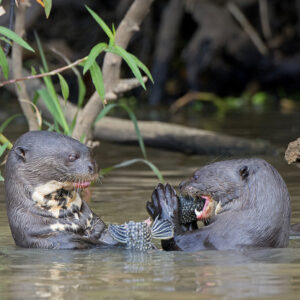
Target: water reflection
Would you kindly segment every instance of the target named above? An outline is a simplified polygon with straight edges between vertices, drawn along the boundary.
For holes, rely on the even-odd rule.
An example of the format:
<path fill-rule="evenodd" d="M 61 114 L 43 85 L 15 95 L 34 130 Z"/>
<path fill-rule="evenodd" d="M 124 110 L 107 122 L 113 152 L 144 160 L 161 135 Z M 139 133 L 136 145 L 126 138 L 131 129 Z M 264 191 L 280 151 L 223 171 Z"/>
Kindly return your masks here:
<path fill-rule="evenodd" d="M 0 254 L 0 261 L 3 268 L 0 272 L 1 280 L 1 292 L 13 299 L 22 299 L 29 298 L 82 299 L 82 295 L 94 295 L 111 297 L 111 299 L 131 299 L 129 295 L 138 293 L 152 295 L 159 299 L 163 299 L 165 292 L 182 296 L 189 294 L 188 299 L 192 299 L 190 295 L 205 297 L 223 297 L 225 294 L 227 299 L 269 297 L 273 295 L 287 295 L 294 290 L 299 290 L 299 279 L 300 255 L 298 249 L 249 250 L 245 251 L 205 251 L 197 253 L 169 253 L 157 250 L 147 253 L 142 253 L 120 250 L 58 251 L 50 250 L 32 250 L 16 249 L 12 247 Z"/>

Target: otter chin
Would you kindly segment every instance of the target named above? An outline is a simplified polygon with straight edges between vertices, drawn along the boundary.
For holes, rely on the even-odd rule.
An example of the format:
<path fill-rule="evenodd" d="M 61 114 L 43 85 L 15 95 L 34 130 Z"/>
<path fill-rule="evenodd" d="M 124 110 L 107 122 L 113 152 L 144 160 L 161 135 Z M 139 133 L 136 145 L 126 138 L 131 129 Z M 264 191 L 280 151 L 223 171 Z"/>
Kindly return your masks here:
<path fill-rule="evenodd" d="M 109 235 L 107 227 L 101 219 L 94 214 L 80 195 L 80 190 L 88 187 L 90 183 L 98 179 L 98 169 L 90 149 L 75 139 L 57 133 L 44 131 L 31 131 L 21 136 L 15 143 L 7 158 L 5 173 L 5 183 L 7 214 L 10 227 L 16 245 L 23 247 L 34 248 L 78 249 L 118 244 Z"/>
<path fill-rule="evenodd" d="M 200 209 L 194 209 L 198 221 L 202 221 L 206 226 L 200 227 L 180 224 L 180 217 L 177 194 L 171 185 L 158 185 L 152 195 L 151 202 L 147 202 L 147 209 L 152 218 L 158 217 L 173 222 L 175 236 L 171 239 L 162 241 L 163 250 L 197 251 L 206 249 L 223 250 L 253 247 L 270 247 L 274 248 L 287 247 L 289 239 L 291 210 L 290 205 L 290 197 L 285 183 L 276 169 L 262 159 L 240 159 L 216 162 L 205 166 L 197 170 L 192 177 L 179 184 L 180 195 L 187 198 L 200 199 L 204 202 Z"/>

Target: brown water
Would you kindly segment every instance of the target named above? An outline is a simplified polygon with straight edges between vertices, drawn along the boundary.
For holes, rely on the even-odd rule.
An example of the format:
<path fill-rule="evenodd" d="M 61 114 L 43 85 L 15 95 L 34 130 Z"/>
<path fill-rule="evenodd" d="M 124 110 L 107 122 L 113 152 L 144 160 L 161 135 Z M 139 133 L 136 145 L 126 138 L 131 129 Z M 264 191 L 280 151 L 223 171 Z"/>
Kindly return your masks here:
<path fill-rule="evenodd" d="M 300 240 L 291 239 L 288 249 L 249 250 L 245 251 L 204 251 L 196 253 L 164 252 L 157 250 L 147 253 L 138 253 L 122 250 L 63 251 L 22 249 L 15 246 L 8 227 L 4 203 L 3 183 L 0 183 L 0 299 L 165 299 L 298 299 L 300 295 Z M 89 204 L 96 214 L 100 214 L 105 222 L 122 223 L 129 220 L 143 221 L 147 216 L 144 203 L 149 199 L 154 187 L 158 182 L 151 171 L 145 165 L 136 165 L 129 168 L 117 170 L 109 174 L 98 184 L 91 188 L 92 198 Z M 148 148 L 148 158 L 159 167 L 167 181 L 175 185 L 188 176 L 198 167 L 224 157 L 187 156 L 179 153 L 163 151 Z M 229 128 L 230 124 L 237 125 L 227 130 L 243 136 L 268 137 L 278 145 L 284 147 L 292 134 L 289 130 L 286 136 L 283 130 L 295 126 L 294 121 L 295 116 L 280 121 L 278 116 L 273 116 L 272 126 L 259 127 L 252 119 L 237 116 L 224 122 L 223 128 Z M 292 198 L 292 223 L 300 222 L 300 169 L 288 166 L 281 157 L 263 157 L 277 168 L 286 181 Z M 100 166 L 106 167 L 127 159 L 140 157 L 140 150 L 135 147 L 113 145 L 103 143 L 97 152 L 97 160 Z M 250 122 L 255 125 L 251 130 Z M 18 132 L 11 132 L 12 137 Z"/>

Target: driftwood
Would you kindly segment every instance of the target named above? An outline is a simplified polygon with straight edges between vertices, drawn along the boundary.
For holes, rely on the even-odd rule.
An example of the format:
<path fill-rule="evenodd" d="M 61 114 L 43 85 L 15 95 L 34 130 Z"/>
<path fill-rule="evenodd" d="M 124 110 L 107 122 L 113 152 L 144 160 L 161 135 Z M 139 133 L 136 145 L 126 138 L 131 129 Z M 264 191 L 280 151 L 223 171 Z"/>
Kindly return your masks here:
<path fill-rule="evenodd" d="M 298 138 L 298 139 L 294 141 L 289 143 L 285 153 L 285 159 L 288 163 L 289 164 L 295 164 L 298 166 L 300 166 L 300 138 Z"/>
<path fill-rule="evenodd" d="M 192 128 L 174 124 L 167 124 L 162 122 L 144 121 L 139 121 L 139 128 L 146 145 L 156 147 L 183 152 L 188 154 L 229 155 L 253 155 L 271 153 L 275 153 L 268 143 L 261 141 L 256 141 L 219 134 L 204 130 Z M 124 143 L 137 143 L 137 139 L 132 122 L 115 118 L 106 117 L 96 124 L 94 131 L 94 137 L 100 140 L 110 141 Z"/>

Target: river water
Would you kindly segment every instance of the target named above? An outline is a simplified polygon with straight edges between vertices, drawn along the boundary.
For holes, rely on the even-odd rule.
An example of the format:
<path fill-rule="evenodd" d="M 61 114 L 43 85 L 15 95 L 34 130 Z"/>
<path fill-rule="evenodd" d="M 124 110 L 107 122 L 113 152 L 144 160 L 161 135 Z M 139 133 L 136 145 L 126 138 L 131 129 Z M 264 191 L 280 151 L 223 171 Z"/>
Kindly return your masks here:
<path fill-rule="evenodd" d="M 21 249 L 15 246 L 8 226 L 4 202 L 3 183 L 0 183 L 0 299 L 169 299 L 300 299 L 300 239 L 291 239 L 288 249 L 273 249 L 238 251 L 204 251 L 196 253 L 166 252 L 157 249 L 147 253 L 139 253 L 123 250 L 86 250 L 82 251 Z M 139 164 L 128 168 L 115 170 L 104 177 L 102 183 L 98 183 L 90 188 L 92 196 L 89 204 L 96 214 L 100 215 L 105 222 L 122 223 L 129 220 L 141 221 L 147 218 L 145 205 L 158 181 L 146 165 Z M 282 114 L 264 115 L 265 122 L 254 121 L 255 117 L 248 117 L 238 114 L 214 123 L 218 130 L 252 138 L 267 138 L 279 147 L 285 147 L 288 141 L 300 136 L 299 127 L 300 113 L 287 116 Z M 166 181 L 176 186 L 183 179 L 191 175 L 196 168 L 213 161 L 224 159 L 224 157 L 200 156 L 188 156 L 178 153 L 147 148 L 149 159 L 159 167 Z M 276 167 L 286 181 L 292 200 L 292 223 L 300 222 L 300 169 L 287 165 L 281 156 L 262 157 Z M 95 154 L 100 167 L 107 167 L 124 160 L 141 157 L 139 148 L 132 146 L 122 146 L 103 143 Z M 12 139 L 19 135 L 21 128 L 12 129 L 8 134 Z M 258 115 L 258 119 L 263 119 L 262 115 Z"/>

